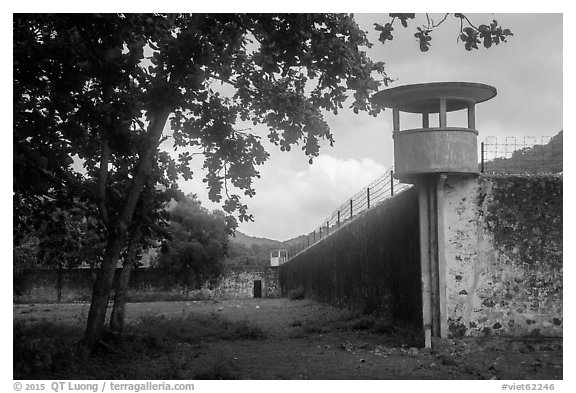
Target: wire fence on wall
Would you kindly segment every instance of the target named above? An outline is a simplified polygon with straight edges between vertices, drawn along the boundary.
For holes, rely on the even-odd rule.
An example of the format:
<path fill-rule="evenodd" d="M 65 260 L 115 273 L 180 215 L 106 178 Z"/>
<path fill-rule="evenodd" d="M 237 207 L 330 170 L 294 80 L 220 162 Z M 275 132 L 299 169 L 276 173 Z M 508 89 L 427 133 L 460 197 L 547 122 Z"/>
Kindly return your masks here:
<path fill-rule="evenodd" d="M 562 132 L 552 137 L 547 136 L 531 137 L 488 137 L 481 144 L 481 155 L 480 172 L 488 174 L 555 174 L 563 171 L 563 149 Z"/>
<path fill-rule="evenodd" d="M 345 225 L 362 213 L 380 203 L 400 192 L 412 186 L 413 185 L 402 183 L 394 178 L 394 169 L 392 168 L 383 175 L 355 194 L 339 207 L 328 217 L 315 230 L 304 236 L 300 242 L 290 250 L 290 257 L 291 257 L 330 235 Z"/>
<path fill-rule="evenodd" d="M 544 136 L 536 137 L 487 137 L 480 147 L 481 154 L 479 166 L 481 173 L 492 174 L 554 174 L 561 173 L 563 169 L 563 145 L 562 131 L 553 137 Z M 362 213 L 400 192 L 413 186 L 394 179 L 394 169 L 392 168 L 383 175 L 351 197 L 339 207 L 313 231 L 302 237 L 300 242 L 291 248 L 289 257 L 293 256 L 332 234 Z"/>

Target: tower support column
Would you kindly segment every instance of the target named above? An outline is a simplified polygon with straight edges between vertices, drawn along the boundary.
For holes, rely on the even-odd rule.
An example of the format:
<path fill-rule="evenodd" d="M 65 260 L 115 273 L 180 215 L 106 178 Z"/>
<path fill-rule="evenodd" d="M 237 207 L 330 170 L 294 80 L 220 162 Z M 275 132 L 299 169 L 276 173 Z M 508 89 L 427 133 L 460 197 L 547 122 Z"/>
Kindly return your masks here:
<path fill-rule="evenodd" d="M 425 347 L 431 347 L 432 337 L 446 338 L 448 333 L 446 314 L 444 235 L 443 191 L 446 174 L 422 176 L 418 181 L 420 226 L 420 257 L 422 292 L 422 324 L 424 332 Z"/>
<path fill-rule="evenodd" d="M 448 338 L 448 323 L 446 305 L 446 293 L 445 240 L 444 229 L 445 209 L 451 209 L 444 204 L 444 194 L 445 182 L 448 176 L 460 176 L 469 177 L 478 175 L 477 142 L 478 131 L 476 130 L 475 109 L 477 104 L 493 98 L 497 93 L 495 88 L 486 84 L 466 82 L 437 82 L 402 86 L 384 90 L 374 95 L 372 101 L 381 107 L 393 109 L 394 166 L 394 177 L 402 182 L 415 184 L 419 194 L 419 220 L 422 311 L 422 325 L 426 347 L 431 347 L 433 338 Z M 400 112 L 422 114 L 422 128 L 400 129 Z M 467 109 L 467 127 L 455 127 L 447 125 L 447 113 Z M 430 127 L 429 114 L 439 114 L 439 127 Z"/>

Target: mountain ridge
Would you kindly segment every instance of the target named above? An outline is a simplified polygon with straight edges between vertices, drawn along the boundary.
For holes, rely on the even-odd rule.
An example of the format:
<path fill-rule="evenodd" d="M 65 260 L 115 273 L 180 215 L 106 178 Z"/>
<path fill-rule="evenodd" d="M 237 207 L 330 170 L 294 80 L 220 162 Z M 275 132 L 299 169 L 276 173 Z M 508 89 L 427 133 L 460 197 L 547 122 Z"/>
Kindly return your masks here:
<path fill-rule="evenodd" d="M 228 255 L 226 263 L 228 265 L 260 266 L 259 267 L 269 266 L 270 262 L 270 252 L 274 250 L 287 250 L 289 257 L 293 255 L 294 250 L 298 249 L 300 245 L 305 241 L 305 235 L 300 236 L 284 241 L 280 241 L 266 238 L 247 235 L 237 230 L 234 235 L 230 236 Z"/>
<path fill-rule="evenodd" d="M 234 243 L 249 247 L 250 247 L 254 244 L 260 246 L 265 246 L 273 248 L 283 248 L 290 247 L 296 244 L 301 242 L 305 235 L 296 236 L 296 237 L 283 241 L 276 240 L 263 237 L 251 236 L 237 230 L 234 235 L 230 235 L 230 241 Z"/>

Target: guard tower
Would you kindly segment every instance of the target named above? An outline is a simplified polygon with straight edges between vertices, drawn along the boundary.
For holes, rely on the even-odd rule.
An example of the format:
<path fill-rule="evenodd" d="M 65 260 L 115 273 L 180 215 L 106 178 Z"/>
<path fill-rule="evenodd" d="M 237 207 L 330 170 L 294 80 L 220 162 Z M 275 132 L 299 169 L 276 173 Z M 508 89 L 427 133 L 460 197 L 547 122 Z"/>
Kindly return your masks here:
<path fill-rule="evenodd" d="M 374 95 L 373 102 L 380 106 L 393 109 L 393 125 L 395 177 L 403 182 L 416 184 L 419 195 L 420 247 L 420 257 L 422 285 L 422 309 L 425 346 L 430 348 L 432 337 L 447 337 L 447 330 L 445 273 L 444 232 L 444 184 L 448 176 L 478 176 L 477 130 L 475 124 L 475 108 L 477 104 L 493 98 L 497 93 L 495 88 L 486 84 L 463 82 L 436 82 L 401 86 L 384 90 Z M 422 114 L 422 128 L 401 130 L 400 112 Z M 467 110 L 467 127 L 450 127 L 447 123 L 447 112 Z M 438 127 L 430 127 L 429 114 L 439 114 Z"/>
<path fill-rule="evenodd" d="M 271 267 L 277 267 L 285 262 L 288 258 L 288 254 L 287 250 L 274 250 L 270 252 L 270 261 Z"/>
<path fill-rule="evenodd" d="M 375 103 L 393 110 L 393 127 L 395 170 L 395 177 L 404 182 L 416 183 L 421 175 L 437 173 L 466 174 L 478 174 L 477 132 L 475 126 L 475 106 L 494 97 L 497 93 L 495 88 L 485 84 L 462 82 L 438 82 L 401 86 L 381 91 L 372 98 Z M 422 114 L 422 128 L 401 130 L 400 112 Z M 468 123 L 466 127 L 450 127 L 447 123 L 447 112 L 467 110 Z M 429 114 L 439 114 L 439 127 L 429 127 Z"/>

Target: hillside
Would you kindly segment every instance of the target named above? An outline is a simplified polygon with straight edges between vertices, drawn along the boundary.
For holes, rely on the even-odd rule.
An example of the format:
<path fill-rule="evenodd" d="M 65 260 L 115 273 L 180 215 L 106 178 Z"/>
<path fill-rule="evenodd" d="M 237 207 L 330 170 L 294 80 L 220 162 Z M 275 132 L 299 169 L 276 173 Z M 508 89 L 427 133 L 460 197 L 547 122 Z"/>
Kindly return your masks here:
<path fill-rule="evenodd" d="M 230 236 L 229 252 L 229 256 L 225 263 L 229 265 L 268 266 L 270 262 L 269 255 L 272 250 L 285 249 L 289 251 L 289 255 L 292 255 L 292 250 L 300 246 L 300 244 L 306 241 L 305 235 L 296 237 L 283 242 L 275 240 L 259 237 L 253 237 L 245 234 L 237 230 L 234 236 Z"/>
<path fill-rule="evenodd" d="M 269 266 L 270 261 L 269 258 L 270 251 L 284 248 L 283 243 L 275 240 L 249 236 L 239 231 L 236 231 L 235 236 L 231 236 L 228 251 L 228 257 L 225 261 L 225 264 L 231 266 L 261 266 L 259 267 Z"/>
<path fill-rule="evenodd" d="M 235 236 L 231 236 L 230 239 L 231 242 L 247 247 L 251 247 L 253 245 L 257 245 L 263 247 L 278 248 L 283 246 L 283 243 L 279 241 L 265 238 L 255 237 L 250 236 L 243 233 L 239 231 L 236 231 Z"/>

